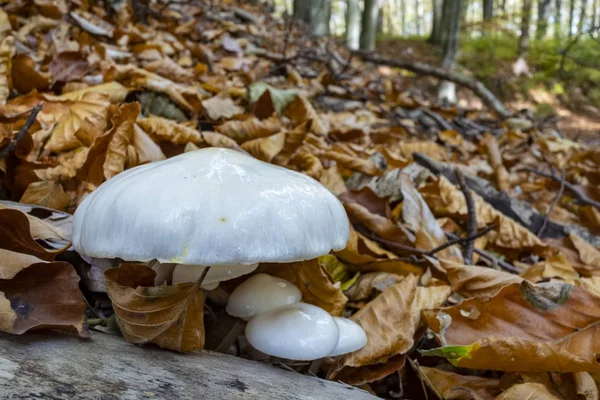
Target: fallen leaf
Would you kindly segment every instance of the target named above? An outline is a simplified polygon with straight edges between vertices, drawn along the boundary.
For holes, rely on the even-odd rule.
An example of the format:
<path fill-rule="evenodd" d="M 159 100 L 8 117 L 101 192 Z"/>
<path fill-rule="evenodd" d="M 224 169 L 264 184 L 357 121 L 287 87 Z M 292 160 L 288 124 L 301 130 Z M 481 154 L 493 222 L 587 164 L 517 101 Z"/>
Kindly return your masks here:
<path fill-rule="evenodd" d="M 49 65 L 49 71 L 52 77 L 53 82 L 68 82 L 81 80 L 88 72 L 89 68 L 89 64 L 86 58 L 79 52 L 62 52 L 55 55 Z"/>
<path fill-rule="evenodd" d="M 255 117 L 251 117 L 251 118 L 239 121 L 235 120 L 226 122 L 222 124 L 215 126 L 214 130 L 233 139 L 240 144 L 246 141 L 254 139 L 273 135 L 281 131 L 281 123 L 280 119 L 275 117 L 261 120 Z"/>
<path fill-rule="evenodd" d="M 21 334 L 29 330 L 38 329 L 48 329 L 77 330 L 80 336 L 87 336 L 87 330 L 84 324 L 86 305 L 78 288 L 79 277 L 72 266 L 65 262 L 50 262 L 48 263 L 35 263 L 22 270 L 9 280 L 0 279 L 0 330 L 12 334 Z"/>
<path fill-rule="evenodd" d="M 545 386 L 539 383 L 524 383 L 515 385 L 510 388 L 494 399 L 497 400 L 520 400 L 524 399 L 531 400 L 562 400 L 562 398 L 554 394 Z"/>
<path fill-rule="evenodd" d="M 299 124 L 311 120 L 311 131 L 318 135 L 326 135 L 329 130 L 320 118 L 318 114 L 308 100 L 302 95 L 298 94 L 290 105 L 285 109 L 285 113 L 294 123 Z"/>
<path fill-rule="evenodd" d="M 36 64 L 31 58 L 22 54 L 20 54 L 13 57 L 12 64 L 12 83 L 14 88 L 19 92 L 23 94 L 28 93 L 33 90 L 44 90 L 48 88 L 50 84 L 49 79 L 38 71 L 36 71 Z"/>
<path fill-rule="evenodd" d="M 228 119 L 240 114 L 244 114 L 244 109 L 241 107 L 235 104 L 231 98 L 222 95 L 218 95 L 209 99 L 202 101 L 202 106 L 205 111 L 207 116 L 212 120 Z"/>
<path fill-rule="evenodd" d="M 435 368 L 420 366 L 418 369 L 425 382 L 443 399 L 456 399 L 457 392 L 467 392 L 469 397 L 478 400 L 493 400 L 501 391 L 499 387 L 500 383 L 499 379 L 490 378 L 475 376 L 460 375 L 456 373 Z"/>
<path fill-rule="evenodd" d="M 162 57 L 164 58 L 150 62 L 143 67 L 147 70 L 162 76 L 175 82 L 184 83 L 189 82 L 193 77 L 193 71 L 184 68 L 168 57 Z"/>
<path fill-rule="evenodd" d="M 405 278 L 400 275 L 384 272 L 371 272 L 360 276 L 354 284 L 344 292 L 350 301 L 365 301 L 370 299 L 381 292 L 382 292 L 387 288 L 403 280 Z"/>
<path fill-rule="evenodd" d="M 263 161 L 270 162 L 273 160 L 275 156 L 281 152 L 284 146 L 286 134 L 282 132 L 271 136 L 250 140 L 243 143 L 241 147 L 253 156 Z"/>
<path fill-rule="evenodd" d="M 0 43 L 0 104 L 5 104 L 10 94 L 10 91 L 12 87 L 12 58 L 15 51 L 15 40 L 13 36 L 6 36 Z"/>
<path fill-rule="evenodd" d="M 566 282 L 573 283 L 579 276 L 579 275 L 572 265 L 563 254 L 559 253 L 558 255 L 551 256 L 545 260 L 530 266 L 521 274 L 522 277 L 532 282 L 539 282 L 545 280 L 556 278 L 560 279 Z M 523 265 L 521 262 L 517 265 Z"/>
<path fill-rule="evenodd" d="M 569 238 L 578 252 L 579 253 L 579 257 L 583 263 L 592 267 L 596 268 L 600 268 L 600 251 L 594 247 L 586 241 L 572 232 L 569 234 Z"/>
<path fill-rule="evenodd" d="M 127 341 L 137 344 L 152 343 L 164 348 L 181 352 L 187 352 L 202 349 L 204 345 L 204 334 L 203 293 L 196 283 L 186 283 L 175 285 L 154 286 L 155 273 L 151 268 L 137 264 L 121 264 L 120 268 L 111 269 L 105 272 L 106 286 L 122 332 Z"/>
<path fill-rule="evenodd" d="M 362 173 L 366 175 L 382 175 L 383 171 L 379 170 L 375 164 L 371 161 L 341 153 L 334 151 L 328 151 L 322 155 L 323 158 L 330 159 L 336 161 L 341 166 L 352 171 L 358 172 Z"/>
<path fill-rule="evenodd" d="M 302 293 L 302 301 L 308 303 L 315 305 L 325 310 L 335 316 L 340 316 L 348 300 L 341 290 L 339 286 L 334 284 L 332 279 L 316 259 L 311 260 L 284 264 L 277 263 L 273 264 L 261 264 L 260 268 L 262 272 L 287 280 L 295 284 L 299 288 Z"/>
<path fill-rule="evenodd" d="M 366 346 L 359 350 L 339 357 L 328 373 L 328 378 L 333 379 L 344 368 L 361 366 L 386 362 L 390 357 L 407 352 L 414 345 L 414 335 L 421 322 L 421 310 L 437 307 L 444 302 L 450 294 L 450 288 L 446 286 L 441 286 L 430 288 L 418 287 L 418 278 L 410 274 L 400 282 L 387 288 L 378 296 L 359 310 L 351 319 L 359 324 L 365 330 L 368 339 Z"/>
<path fill-rule="evenodd" d="M 104 175 L 107 180 L 122 172 L 125 168 L 125 163 L 127 159 L 127 146 L 133 141 L 134 135 L 134 124 L 140 112 L 140 103 L 129 103 L 124 105 L 119 109 L 119 113 L 112 119 L 113 127 L 106 135 L 112 136 L 107 148 L 105 156 L 105 160 L 103 165 Z"/>
<path fill-rule="evenodd" d="M 253 113 L 259 118 L 268 118 L 275 112 L 280 116 L 282 115 L 285 108 L 294 101 L 297 91 L 292 89 L 288 90 L 282 89 L 277 89 L 263 82 L 255 82 L 248 88 L 249 94 L 249 105 L 253 107 Z"/>
<path fill-rule="evenodd" d="M 523 282 L 523 278 L 506 272 L 484 267 L 469 265 L 465 265 L 448 260 L 440 259 L 440 263 L 445 270 L 453 291 L 467 298 L 472 297 L 490 297 L 494 295 L 504 287 L 510 284 Z"/>
<path fill-rule="evenodd" d="M 142 164 L 150 162 L 158 161 L 166 159 L 166 157 L 161 149 L 139 125 L 135 123 L 134 127 L 134 131 L 133 142 L 135 146 L 137 152 L 138 158 L 139 163 Z"/>
<path fill-rule="evenodd" d="M 70 15 L 79 25 L 83 30 L 89 33 L 94 35 L 105 36 L 112 38 L 114 33 L 114 27 L 110 24 L 103 20 L 99 17 L 94 15 L 87 12 L 80 13 L 72 12 L 71 11 Z"/>
<path fill-rule="evenodd" d="M 20 201 L 25 203 L 41 205 L 59 210 L 65 210 L 70 203 L 70 199 L 66 194 L 60 182 L 54 181 L 49 181 L 45 181 L 35 182 L 30 184 L 21 198 Z"/>
<path fill-rule="evenodd" d="M 32 265 L 38 263 L 46 263 L 48 262 L 31 255 L 25 254 L 3 249 L 0 249 L 0 280 L 6 280 L 14 278 L 18 273 Z"/>

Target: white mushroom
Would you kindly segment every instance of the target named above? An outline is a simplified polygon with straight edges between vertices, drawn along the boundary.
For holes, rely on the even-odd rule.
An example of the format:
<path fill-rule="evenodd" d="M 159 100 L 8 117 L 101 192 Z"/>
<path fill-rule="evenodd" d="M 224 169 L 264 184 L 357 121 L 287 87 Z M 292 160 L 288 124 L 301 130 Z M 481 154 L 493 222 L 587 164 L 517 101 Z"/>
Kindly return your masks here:
<path fill-rule="evenodd" d="M 239 275 L 228 271 L 262 262 L 290 262 L 311 259 L 335 250 L 343 250 L 349 237 L 349 223 L 343 207 L 336 197 L 317 181 L 303 174 L 263 162 L 237 151 L 220 148 L 207 148 L 183 154 L 179 156 L 130 169 L 105 182 L 83 201 L 75 213 L 73 235 L 73 246 L 80 254 L 100 258 L 118 258 L 128 261 L 171 263 L 226 269 L 223 277 L 230 279 Z"/>
<path fill-rule="evenodd" d="M 367 338 L 366 334 L 360 325 L 353 321 L 347 318 L 333 317 L 339 329 L 339 339 L 337 345 L 329 355 L 330 356 L 336 356 L 352 352 L 363 348 L 367 342 Z"/>
<path fill-rule="evenodd" d="M 315 360 L 329 355 L 336 346 L 339 338 L 338 328 L 333 318 L 324 310 L 311 304 L 301 303 L 294 303 L 253 317 L 248 323 L 245 331 L 248 342 L 256 349 L 269 355 L 294 360 Z"/>
<path fill-rule="evenodd" d="M 241 284 L 230 294 L 226 310 L 230 315 L 244 319 L 248 319 L 252 317 L 280 307 L 299 302 L 302 296 L 300 291 L 295 285 L 288 281 L 263 273 L 259 273 L 249 278 Z"/>

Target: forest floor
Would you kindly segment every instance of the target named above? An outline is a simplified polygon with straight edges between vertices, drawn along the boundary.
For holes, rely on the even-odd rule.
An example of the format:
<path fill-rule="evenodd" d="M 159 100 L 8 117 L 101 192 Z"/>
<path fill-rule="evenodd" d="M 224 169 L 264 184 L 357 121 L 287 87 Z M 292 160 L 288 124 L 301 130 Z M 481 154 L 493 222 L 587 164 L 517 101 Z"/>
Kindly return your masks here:
<path fill-rule="evenodd" d="M 490 60 L 489 54 L 479 57 L 474 50 L 468 48 L 460 55 L 458 71 L 476 77 L 487 85 L 512 110 L 532 110 L 538 119 L 556 121 L 559 130 L 568 138 L 578 138 L 587 142 L 592 141 L 597 143 L 600 139 L 600 105 L 582 95 L 580 90 L 573 90 L 566 96 L 561 96 L 552 92 L 551 79 L 546 82 L 538 82 L 532 87 L 528 77 L 518 77 L 514 75 L 512 63 L 505 60 Z M 400 38 L 378 40 L 377 51 L 390 57 L 401 57 L 434 65 L 441 65 L 441 51 L 439 47 L 427 43 L 425 38 L 408 39 Z M 405 90 L 422 92 L 435 97 L 439 83 L 437 79 L 423 75 L 415 76 L 410 74 L 405 81 Z M 481 99 L 466 88 L 457 87 L 459 106 L 466 109 L 483 107 Z M 531 73 L 535 73 L 536 65 L 530 65 Z M 509 90 L 515 86 L 520 86 L 523 90 Z M 482 66 L 475 70 L 472 65 Z M 481 61 L 474 61 L 478 56 Z"/>

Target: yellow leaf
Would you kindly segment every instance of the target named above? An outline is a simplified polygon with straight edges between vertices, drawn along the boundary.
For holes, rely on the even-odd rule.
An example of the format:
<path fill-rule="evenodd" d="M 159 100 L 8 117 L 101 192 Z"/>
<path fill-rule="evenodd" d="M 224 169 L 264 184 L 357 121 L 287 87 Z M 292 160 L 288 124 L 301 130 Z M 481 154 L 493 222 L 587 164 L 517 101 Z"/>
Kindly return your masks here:
<path fill-rule="evenodd" d="M 118 268 L 105 271 L 106 286 L 122 332 L 126 340 L 134 344 L 152 343 L 164 348 L 181 352 L 185 352 L 202 349 L 204 345 L 204 327 L 203 294 L 197 283 L 186 283 L 169 286 L 154 286 L 155 271 L 143 265 L 133 264 L 123 264 Z"/>
<path fill-rule="evenodd" d="M 11 76 L 12 78 L 12 58 L 15 51 L 15 39 L 11 36 L 6 36 L 0 43 L 0 104 L 5 104 L 9 96 L 12 85 Z"/>
<path fill-rule="evenodd" d="M 118 118 L 113 118 L 113 127 L 109 133 L 112 137 L 107 148 L 103 169 L 105 178 L 110 179 L 124 170 L 127 157 L 127 148 L 133 139 L 134 133 L 134 126 L 136 119 L 140 112 L 140 104 L 136 102 L 126 104 L 121 107 Z"/>
<path fill-rule="evenodd" d="M 310 120 L 312 121 L 311 126 L 311 131 L 318 135 L 326 135 L 329 130 L 311 104 L 308 99 L 302 95 L 298 94 L 290 105 L 285 110 L 286 115 L 297 125 Z"/>
<path fill-rule="evenodd" d="M 569 238 L 578 252 L 580 260 L 585 264 L 596 268 L 600 268 L 600 251 L 583 239 L 574 233 L 572 231 L 569 235 Z"/>
<path fill-rule="evenodd" d="M 136 123 L 134 126 L 134 134 L 133 141 L 137 152 L 138 158 L 139 163 L 142 164 L 150 162 L 158 161 L 166 159 L 166 157 L 159 146 L 155 143 L 145 131 Z"/>
<path fill-rule="evenodd" d="M 278 133 L 281 129 L 281 120 L 276 117 L 260 120 L 254 116 L 248 119 L 239 121 L 234 120 L 226 122 L 215 127 L 215 131 L 223 134 L 233 139 L 238 143 L 242 143 L 248 140 L 269 136 Z"/>
<path fill-rule="evenodd" d="M 218 95 L 209 99 L 202 101 L 202 106 L 208 117 L 213 120 L 229 119 L 237 115 L 245 113 L 243 108 L 235 104 L 231 98 L 223 95 Z"/>
<path fill-rule="evenodd" d="M 199 131 L 198 130 L 177 122 L 160 117 L 150 117 L 146 118 L 139 118 L 137 124 L 152 138 L 157 141 L 168 141 L 172 143 L 182 145 L 191 142 L 197 145 L 201 145 L 204 141 Z"/>
<path fill-rule="evenodd" d="M 281 152 L 284 146 L 286 135 L 287 134 L 282 132 L 271 136 L 250 140 L 245 142 L 240 146 L 256 158 L 266 162 L 271 162 L 275 156 Z"/>
<path fill-rule="evenodd" d="M 181 83 L 186 83 L 190 81 L 193 77 L 193 72 L 181 66 L 168 57 L 164 57 L 162 58 L 151 62 L 145 65 L 144 68 L 149 71 L 155 73 L 173 81 Z"/>
<path fill-rule="evenodd" d="M 42 180 L 48 181 L 65 180 L 76 176 L 77 171 L 85 162 L 87 158 L 88 149 L 83 146 L 68 153 L 61 153 L 61 156 L 68 155 L 67 157 L 62 157 L 58 166 L 45 169 L 34 170 L 35 175 Z"/>
<path fill-rule="evenodd" d="M 545 260 L 530 266 L 521 274 L 522 277 L 533 282 L 538 282 L 549 279 L 558 278 L 570 283 L 573 283 L 579 276 L 579 275 L 572 265 L 561 252 L 558 254 L 550 257 Z"/>
<path fill-rule="evenodd" d="M 490 378 L 475 376 L 467 376 L 440 369 L 420 366 L 418 367 L 419 373 L 423 376 L 426 383 L 443 399 L 456 399 L 456 395 L 460 392 L 464 392 L 470 398 L 480 400 L 492 400 L 501 392 L 499 379 Z"/>
<path fill-rule="evenodd" d="M 114 81 L 105 83 L 70 92 L 59 96 L 61 99 L 75 101 L 86 97 L 87 93 L 97 93 L 107 97 L 111 104 L 119 104 L 124 100 L 129 92 L 129 90 L 119 83 Z"/>
<path fill-rule="evenodd" d="M 37 182 L 31 183 L 27 188 L 20 200 L 20 202 L 40 205 L 59 210 L 66 210 L 70 202 L 70 198 L 66 194 L 60 182 L 54 181 L 41 181 Z"/>

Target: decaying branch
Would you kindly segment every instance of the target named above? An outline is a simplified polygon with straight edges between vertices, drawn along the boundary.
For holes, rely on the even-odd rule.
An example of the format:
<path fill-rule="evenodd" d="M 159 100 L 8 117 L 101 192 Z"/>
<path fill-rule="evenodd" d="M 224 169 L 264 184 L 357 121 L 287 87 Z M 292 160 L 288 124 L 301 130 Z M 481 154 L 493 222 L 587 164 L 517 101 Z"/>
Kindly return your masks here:
<path fill-rule="evenodd" d="M 42 108 L 42 102 L 33 108 L 30 113 L 25 123 L 16 136 L 12 141 L 7 144 L 4 148 L 0 149 L 0 160 L 6 157 L 14 151 L 16 147 L 36 120 L 37 116 Z"/>
<path fill-rule="evenodd" d="M 501 118 L 508 118 L 512 116 L 512 113 L 506 109 L 501 101 L 482 83 L 475 79 L 457 72 L 448 70 L 425 63 L 406 60 L 385 58 L 375 53 L 367 52 L 359 52 L 363 60 L 369 62 L 380 65 L 386 65 L 411 71 L 420 74 L 429 75 L 441 79 L 453 82 L 459 85 L 469 89 L 481 98 L 487 106 L 498 114 Z"/>
<path fill-rule="evenodd" d="M 566 178 L 566 173 L 564 168 L 562 168 L 561 173 L 561 179 L 559 191 L 555 197 L 553 201 L 549 207 L 544 218 L 542 225 L 537 233 L 538 236 L 542 236 L 545 229 L 550 218 L 550 215 L 560 200 L 563 196 L 565 186 Z"/>
<path fill-rule="evenodd" d="M 593 206 L 600 210 L 600 202 L 594 200 L 590 198 L 584 193 L 580 190 L 574 185 L 567 181 L 566 178 L 564 180 L 554 172 L 548 173 L 536 170 L 532 168 L 526 168 L 526 170 L 540 176 L 550 178 L 564 185 L 564 187 L 577 196 L 580 202 L 584 204 Z"/>
<path fill-rule="evenodd" d="M 468 211 L 467 234 L 468 237 L 475 237 L 477 230 L 477 217 L 474 202 L 464 176 L 460 170 L 456 168 L 455 172 L 461 191 L 464 195 Z M 466 264 L 471 264 L 474 247 L 474 240 L 468 240 L 464 246 L 463 256 Z"/>

